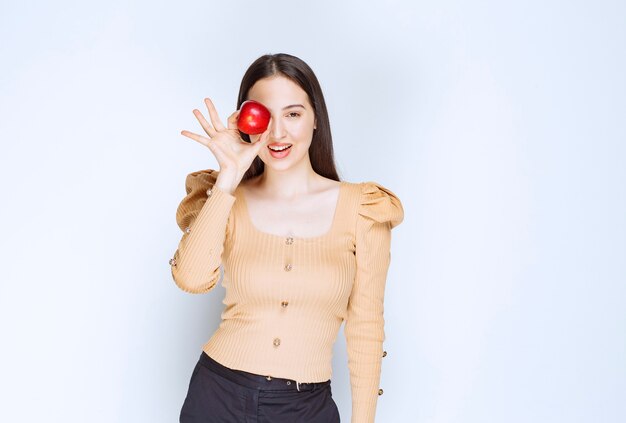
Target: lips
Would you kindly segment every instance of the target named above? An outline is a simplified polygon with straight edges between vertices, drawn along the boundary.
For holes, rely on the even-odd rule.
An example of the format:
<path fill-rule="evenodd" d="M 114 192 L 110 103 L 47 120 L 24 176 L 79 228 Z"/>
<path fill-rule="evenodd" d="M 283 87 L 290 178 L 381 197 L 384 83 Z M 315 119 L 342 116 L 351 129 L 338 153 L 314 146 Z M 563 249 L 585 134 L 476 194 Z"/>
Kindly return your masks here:
<path fill-rule="evenodd" d="M 278 144 L 280 143 L 275 143 L 268 146 L 270 156 L 276 159 L 282 159 L 288 156 L 290 152 L 292 145 L 286 143 Z"/>
<path fill-rule="evenodd" d="M 283 143 L 281 144 L 276 143 L 268 145 L 268 149 L 269 149 L 272 151 L 277 152 L 284 151 L 288 149 L 293 145 L 291 144 Z"/>

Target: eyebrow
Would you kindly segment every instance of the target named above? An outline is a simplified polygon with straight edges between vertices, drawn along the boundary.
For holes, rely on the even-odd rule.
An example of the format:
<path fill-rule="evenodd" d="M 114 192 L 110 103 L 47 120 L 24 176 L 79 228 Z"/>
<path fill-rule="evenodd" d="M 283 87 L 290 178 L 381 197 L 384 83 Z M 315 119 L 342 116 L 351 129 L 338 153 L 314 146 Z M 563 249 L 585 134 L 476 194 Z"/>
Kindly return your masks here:
<path fill-rule="evenodd" d="M 301 104 L 291 104 L 293 105 L 289 105 L 283 108 L 283 110 L 284 110 L 294 107 L 300 107 L 304 109 L 307 109 Z"/>

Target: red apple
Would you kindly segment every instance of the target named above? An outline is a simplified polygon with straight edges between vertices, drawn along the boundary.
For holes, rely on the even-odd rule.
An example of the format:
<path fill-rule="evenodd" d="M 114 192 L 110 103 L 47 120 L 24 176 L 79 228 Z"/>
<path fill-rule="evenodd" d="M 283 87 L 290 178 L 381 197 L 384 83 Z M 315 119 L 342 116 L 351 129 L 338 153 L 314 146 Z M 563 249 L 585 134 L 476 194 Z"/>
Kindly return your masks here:
<path fill-rule="evenodd" d="M 253 100 L 248 100 L 243 102 L 240 108 L 240 112 L 237 123 L 238 128 L 240 131 L 249 135 L 254 135 L 263 133 L 267 129 L 271 115 L 268 109 L 262 104 Z"/>

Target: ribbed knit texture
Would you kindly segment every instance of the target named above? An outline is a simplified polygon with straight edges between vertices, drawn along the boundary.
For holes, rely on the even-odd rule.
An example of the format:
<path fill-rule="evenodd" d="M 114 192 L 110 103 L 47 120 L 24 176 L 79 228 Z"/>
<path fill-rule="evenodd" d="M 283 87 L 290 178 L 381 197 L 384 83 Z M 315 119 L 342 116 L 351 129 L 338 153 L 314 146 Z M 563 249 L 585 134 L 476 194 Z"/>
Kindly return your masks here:
<path fill-rule="evenodd" d="M 391 229 L 401 223 L 404 215 L 400 200 L 389 190 L 374 182 L 353 183 L 342 181 L 331 229 L 321 236 L 304 238 L 283 236 L 260 231 L 252 223 L 243 192 L 239 188 L 231 195 L 213 187 L 219 172 L 209 169 L 188 174 L 186 181 L 186 196 L 179 205 L 175 219 L 184 233 L 175 254 L 171 275 L 182 290 L 194 293 L 206 292 L 215 286 L 220 276 L 220 265 L 224 268 L 225 306 L 220 326 L 203 348 L 206 353 L 224 366 L 258 374 L 291 379 L 300 382 L 320 382 L 331 378 L 332 347 L 341 324 L 344 320 L 352 393 L 352 423 L 373 422 L 378 395 L 384 335 L 383 303 L 386 278 L 390 260 Z"/>

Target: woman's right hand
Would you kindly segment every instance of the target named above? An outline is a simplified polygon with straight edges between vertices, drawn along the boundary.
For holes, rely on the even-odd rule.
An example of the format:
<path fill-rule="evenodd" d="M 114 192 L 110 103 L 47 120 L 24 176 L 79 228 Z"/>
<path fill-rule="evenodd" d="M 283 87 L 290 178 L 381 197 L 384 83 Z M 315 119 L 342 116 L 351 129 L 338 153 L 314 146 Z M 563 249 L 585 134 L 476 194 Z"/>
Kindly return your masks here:
<path fill-rule="evenodd" d="M 235 111 L 228 119 L 228 126 L 224 127 L 212 102 L 209 98 L 205 98 L 205 103 L 208 109 L 211 123 L 207 121 L 198 109 L 192 110 L 208 137 L 199 135 L 189 131 L 183 130 L 181 134 L 196 141 L 209 148 L 217 160 L 220 168 L 218 177 L 215 186 L 222 190 L 231 194 L 242 180 L 243 176 L 261 149 L 268 145 L 271 122 L 266 131 L 260 136 L 256 142 L 248 143 L 242 139 L 237 128 L 237 121 L 240 111 Z"/>

